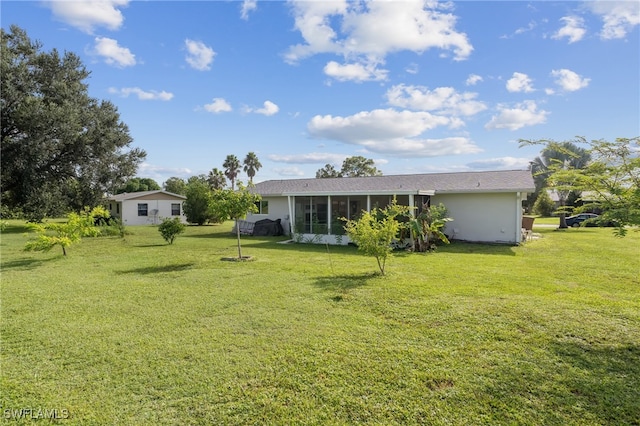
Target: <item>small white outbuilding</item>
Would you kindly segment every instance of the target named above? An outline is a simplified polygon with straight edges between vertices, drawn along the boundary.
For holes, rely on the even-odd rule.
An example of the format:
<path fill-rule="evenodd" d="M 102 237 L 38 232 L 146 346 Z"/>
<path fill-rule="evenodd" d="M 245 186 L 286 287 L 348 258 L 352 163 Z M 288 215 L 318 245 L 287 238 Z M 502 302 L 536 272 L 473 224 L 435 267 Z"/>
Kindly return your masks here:
<path fill-rule="evenodd" d="M 146 191 L 118 194 L 107 198 L 106 203 L 112 217 L 120 218 L 124 225 L 134 225 L 157 224 L 161 223 L 164 218 L 180 217 L 182 223 L 188 223 L 184 213 L 183 204 L 186 199 L 183 195 L 176 194 L 162 190 L 154 190 L 152 191 Z"/>

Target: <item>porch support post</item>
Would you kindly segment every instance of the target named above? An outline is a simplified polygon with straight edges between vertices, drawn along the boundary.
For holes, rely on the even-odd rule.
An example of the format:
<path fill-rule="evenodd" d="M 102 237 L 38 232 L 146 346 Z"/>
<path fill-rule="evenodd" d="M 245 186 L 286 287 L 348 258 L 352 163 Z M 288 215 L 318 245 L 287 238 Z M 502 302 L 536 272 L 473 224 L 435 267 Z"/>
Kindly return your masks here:
<path fill-rule="evenodd" d="M 289 214 L 289 235 L 293 237 L 294 231 L 294 213 L 293 203 L 294 201 L 292 196 L 288 195 L 287 197 Z"/>
<path fill-rule="evenodd" d="M 328 205 L 327 210 L 328 208 L 327 228 L 327 234 L 330 235 L 332 234 L 331 229 L 332 231 L 332 208 L 331 197 L 329 194 L 327 197 Z"/>
<path fill-rule="evenodd" d="M 516 196 L 516 212 L 515 235 L 515 239 L 516 243 L 522 243 L 522 193 L 517 191 Z"/>

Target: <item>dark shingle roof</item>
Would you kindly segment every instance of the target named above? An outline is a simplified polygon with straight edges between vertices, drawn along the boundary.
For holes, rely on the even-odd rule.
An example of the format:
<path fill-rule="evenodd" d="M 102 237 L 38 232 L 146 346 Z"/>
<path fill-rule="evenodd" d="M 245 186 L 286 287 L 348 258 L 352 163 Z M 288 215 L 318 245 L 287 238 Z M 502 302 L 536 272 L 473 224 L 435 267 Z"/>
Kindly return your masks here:
<path fill-rule="evenodd" d="M 186 197 L 182 195 L 177 194 L 162 190 L 153 190 L 149 191 L 143 191 L 117 194 L 106 198 L 109 200 L 116 201 L 120 201 L 132 199 L 140 198 L 155 194 L 163 194 L 183 199 L 186 199 Z"/>
<path fill-rule="evenodd" d="M 381 194 L 385 193 L 394 194 L 416 194 L 486 192 L 534 192 L 534 184 L 531 172 L 527 170 L 511 170 L 509 171 L 495 171 L 396 175 L 348 178 L 318 178 L 264 181 L 255 185 L 255 191 L 263 196 L 318 194 L 328 195 L 349 194 Z"/>

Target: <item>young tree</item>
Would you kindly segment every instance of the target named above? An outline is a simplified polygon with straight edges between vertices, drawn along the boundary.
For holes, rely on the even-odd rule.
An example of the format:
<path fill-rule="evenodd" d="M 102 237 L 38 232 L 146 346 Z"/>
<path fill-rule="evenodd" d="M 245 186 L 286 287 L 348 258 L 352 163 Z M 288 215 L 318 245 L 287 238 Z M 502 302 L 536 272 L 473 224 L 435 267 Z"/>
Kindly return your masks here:
<path fill-rule="evenodd" d="M 72 213 L 68 214 L 68 219 L 66 223 L 29 224 L 30 228 L 37 234 L 36 238 L 26 243 L 24 251 L 48 251 L 58 245 L 62 248 L 63 256 L 67 255 L 67 247 L 79 241 L 85 236 L 99 236 L 100 230 L 95 224 L 95 217 L 108 217 L 109 213 L 102 207 L 97 207 L 89 211 L 90 210 L 86 209 L 80 213 Z"/>
<path fill-rule="evenodd" d="M 56 50 L 41 52 L 42 45 L 29 39 L 25 31 L 12 25 L 9 32 L 1 31 L 0 95 L 1 103 L 0 180 L 2 201 L 9 208 L 22 210 L 30 220 L 40 220 L 44 217 L 56 215 L 71 208 L 79 209 L 86 205 L 97 206 L 105 193 L 111 193 L 129 177 L 134 175 L 138 165 L 146 156 L 143 150 L 130 147 L 132 140 L 127 127 L 120 119 L 117 109 L 112 103 L 91 98 L 85 81 L 89 74 L 78 56 L 69 52 L 61 54 Z"/>
<path fill-rule="evenodd" d="M 381 274 L 385 275 L 385 267 L 387 258 L 391 255 L 392 251 L 391 243 L 396 237 L 400 228 L 400 223 L 395 219 L 399 216 L 403 216 L 409 214 L 409 207 L 405 206 L 398 206 L 394 200 L 392 204 L 382 209 L 374 208 L 369 212 L 363 211 L 361 216 L 356 220 L 348 220 L 344 228 L 348 237 L 358 246 L 358 250 L 363 252 L 365 255 L 375 257 Z"/>
<path fill-rule="evenodd" d="M 235 181 L 239 173 L 241 167 L 240 163 L 238 159 L 235 155 L 228 155 L 223 163 L 224 171 L 225 176 L 231 181 L 231 189 L 234 190 L 235 188 Z"/>
<path fill-rule="evenodd" d="M 177 236 L 185 231 L 186 225 L 181 222 L 180 218 L 176 217 L 172 218 L 164 218 L 158 229 L 160 233 L 163 238 L 167 243 L 172 244 Z"/>
<path fill-rule="evenodd" d="M 169 177 L 163 185 L 164 190 L 172 193 L 182 195 L 186 195 L 187 184 L 184 179 L 177 177 Z"/>
<path fill-rule="evenodd" d="M 246 216 L 250 212 L 257 212 L 256 204 L 261 199 L 260 195 L 250 191 L 239 182 L 238 186 L 238 190 L 232 190 L 228 189 L 215 191 L 213 198 L 214 209 L 219 217 L 221 218 L 234 220 L 237 237 L 238 260 L 243 260 L 242 253 L 240 235 L 240 227 L 238 221 Z"/>
<path fill-rule="evenodd" d="M 263 166 L 259 161 L 258 158 L 254 152 L 249 152 L 245 158 L 243 162 L 244 166 L 243 170 L 246 172 L 249 178 L 249 183 L 252 184 L 253 182 L 253 178 L 258 170 Z"/>
<path fill-rule="evenodd" d="M 225 175 L 222 171 L 217 168 L 213 168 L 209 173 L 207 178 L 207 182 L 208 182 L 211 189 L 215 191 L 215 190 L 219 190 L 223 189 L 226 185 L 226 180 Z"/>

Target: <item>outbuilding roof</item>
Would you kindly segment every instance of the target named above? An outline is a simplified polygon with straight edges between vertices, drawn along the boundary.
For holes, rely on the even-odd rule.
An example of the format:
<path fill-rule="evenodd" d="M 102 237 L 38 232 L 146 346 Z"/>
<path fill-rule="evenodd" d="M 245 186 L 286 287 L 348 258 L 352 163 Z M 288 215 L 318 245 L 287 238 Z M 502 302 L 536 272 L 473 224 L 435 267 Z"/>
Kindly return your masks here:
<path fill-rule="evenodd" d="M 527 170 L 509 170 L 505 171 L 493 171 L 417 174 L 359 177 L 331 178 L 317 178 L 264 181 L 256 184 L 253 190 L 263 196 L 313 195 L 368 194 L 413 194 L 430 195 L 446 193 L 520 192 L 533 192 L 535 188 L 531 171 Z"/>
<path fill-rule="evenodd" d="M 121 201 L 133 199 L 138 199 L 142 198 L 149 199 L 149 196 L 158 195 L 164 198 L 171 197 L 182 199 L 186 199 L 186 197 L 182 195 L 162 190 L 153 190 L 149 191 L 145 191 L 126 193 L 117 194 L 106 198 L 112 201 Z"/>

